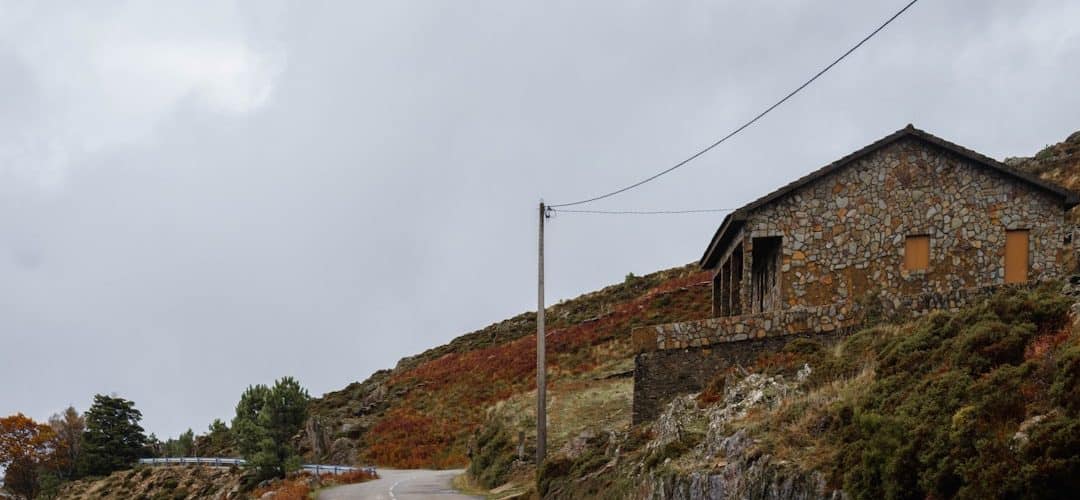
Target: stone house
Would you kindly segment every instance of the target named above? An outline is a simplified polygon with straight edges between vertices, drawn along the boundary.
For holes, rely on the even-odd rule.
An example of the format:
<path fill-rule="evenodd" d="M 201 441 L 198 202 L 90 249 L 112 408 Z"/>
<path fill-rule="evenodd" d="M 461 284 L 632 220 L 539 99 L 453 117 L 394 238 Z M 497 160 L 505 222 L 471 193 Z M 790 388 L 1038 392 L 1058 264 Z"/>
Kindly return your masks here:
<path fill-rule="evenodd" d="M 699 321 L 646 327 L 633 331 L 635 345 L 642 352 L 697 348 L 728 342 L 840 330 L 856 325 L 861 307 L 873 302 L 892 312 L 923 312 L 934 309 L 958 307 L 970 295 L 997 285 L 1049 279 L 1060 275 L 1063 261 L 1072 249 L 1072 232 L 1065 224 L 1065 212 L 1080 202 L 1075 193 L 908 125 L 904 128 L 737 209 L 724 218 L 699 263 L 712 273 L 713 317 Z M 635 383 L 635 418 L 637 414 L 638 391 Z M 638 371 L 647 370 L 639 356 Z"/>

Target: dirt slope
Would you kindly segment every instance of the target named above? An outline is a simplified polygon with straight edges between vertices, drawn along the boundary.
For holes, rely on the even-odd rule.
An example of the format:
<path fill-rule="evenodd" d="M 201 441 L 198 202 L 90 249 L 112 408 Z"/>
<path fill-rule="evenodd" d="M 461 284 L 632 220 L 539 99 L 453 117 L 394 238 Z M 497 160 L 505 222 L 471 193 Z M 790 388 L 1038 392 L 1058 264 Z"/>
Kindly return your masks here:
<path fill-rule="evenodd" d="M 192 465 L 171 467 L 144 467 L 116 472 L 104 478 L 89 478 L 64 485 L 57 498 L 70 499 L 143 499 L 152 500 L 167 499 L 172 500 L 225 499 L 240 498 L 240 487 L 242 472 L 235 468 L 196 467 Z"/>

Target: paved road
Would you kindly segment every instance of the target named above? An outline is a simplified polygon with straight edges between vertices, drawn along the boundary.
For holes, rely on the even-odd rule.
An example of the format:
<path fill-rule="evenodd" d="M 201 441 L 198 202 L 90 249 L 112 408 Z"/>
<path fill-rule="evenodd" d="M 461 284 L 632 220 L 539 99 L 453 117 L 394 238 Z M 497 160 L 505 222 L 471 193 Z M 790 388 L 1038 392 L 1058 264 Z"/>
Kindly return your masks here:
<path fill-rule="evenodd" d="M 381 468 L 377 471 L 380 479 L 363 483 L 329 488 L 320 492 L 319 500 L 351 500 L 355 499 L 390 500 L 418 500 L 432 498 L 438 500 L 462 500 L 480 498 L 464 495 L 454 490 L 451 484 L 452 479 L 463 472 L 462 470 L 398 470 Z"/>

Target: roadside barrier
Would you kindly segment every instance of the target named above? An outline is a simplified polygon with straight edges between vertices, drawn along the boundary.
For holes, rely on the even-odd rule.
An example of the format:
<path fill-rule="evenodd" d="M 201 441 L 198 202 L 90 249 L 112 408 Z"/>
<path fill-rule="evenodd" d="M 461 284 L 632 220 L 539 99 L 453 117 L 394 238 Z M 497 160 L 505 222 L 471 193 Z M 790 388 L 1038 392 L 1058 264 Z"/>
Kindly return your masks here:
<path fill-rule="evenodd" d="M 144 465 L 204 465 L 217 467 L 240 466 L 246 465 L 246 460 L 235 458 L 205 457 L 170 457 L 168 458 L 149 458 L 139 459 L 138 463 Z M 319 475 L 326 473 L 341 474 L 357 471 L 362 471 L 375 475 L 376 471 L 375 467 L 358 467 L 335 465 L 311 464 L 304 464 L 300 467 L 305 471 Z"/>

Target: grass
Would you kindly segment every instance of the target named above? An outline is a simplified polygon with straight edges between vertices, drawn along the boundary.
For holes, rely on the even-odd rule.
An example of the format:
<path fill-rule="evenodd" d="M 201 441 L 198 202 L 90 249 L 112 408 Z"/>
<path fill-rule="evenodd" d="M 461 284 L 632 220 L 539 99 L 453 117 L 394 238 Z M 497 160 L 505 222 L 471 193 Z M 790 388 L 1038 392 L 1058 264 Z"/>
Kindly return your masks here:
<path fill-rule="evenodd" d="M 549 388 L 548 425 L 548 454 L 555 454 L 572 439 L 587 431 L 594 431 L 597 435 L 611 429 L 625 430 L 629 428 L 632 393 L 632 380 L 624 378 L 606 378 L 598 380 L 580 377 L 556 382 Z M 485 423 L 477 435 L 478 450 L 470 465 L 470 472 L 479 484 L 491 488 L 507 482 L 517 451 L 517 437 L 519 433 L 525 436 L 527 459 L 535 453 L 535 391 L 530 391 L 501 402 L 493 406 Z"/>

